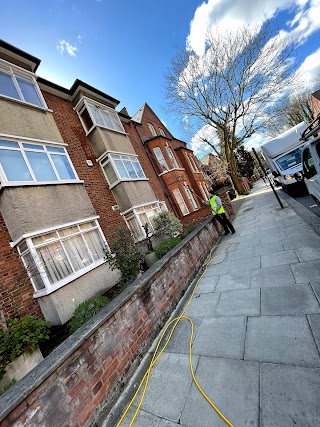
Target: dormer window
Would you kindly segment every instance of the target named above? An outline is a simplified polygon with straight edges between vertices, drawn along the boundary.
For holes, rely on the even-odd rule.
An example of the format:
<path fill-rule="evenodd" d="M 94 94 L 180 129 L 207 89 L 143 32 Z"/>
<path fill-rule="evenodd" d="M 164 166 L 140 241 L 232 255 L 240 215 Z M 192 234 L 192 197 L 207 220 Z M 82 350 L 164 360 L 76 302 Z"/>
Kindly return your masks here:
<path fill-rule="evenodd" d="M 125 133 L 124 129 L 117 113 L 114 109 L 108 107 L 102 104 L 90 101 L 88 99 L 84 99 L 80 107 L 77 111 L 81 122 L 87 134 L 97 126 L 105 128 L 110 129 L 116 132 Z"/>
<path fill-rule="evenodd" d="M 32 74 L 19 72 L 12 68 L 4 66 L 1 63 L 0 68 L 0 96 L 2 96 L 21 101 L 25 103 L 29 104 L 43 108 L 47 108 L 45 102 L 39 89 L 35 79 Z"/>
<path fill-rule="evenodd" d="M 165 133 L 163 129 L 159 127 L 159 131 L 160 135 L 164 136 L 165 137 L 166 137 Z"/>

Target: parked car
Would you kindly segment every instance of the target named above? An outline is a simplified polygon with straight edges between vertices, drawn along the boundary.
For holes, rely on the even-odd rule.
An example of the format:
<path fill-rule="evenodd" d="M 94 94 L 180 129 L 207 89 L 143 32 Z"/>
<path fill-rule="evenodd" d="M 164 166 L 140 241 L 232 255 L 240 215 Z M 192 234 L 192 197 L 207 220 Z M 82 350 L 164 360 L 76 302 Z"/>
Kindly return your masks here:
<path fill-rule="evenodd" d="M 305 142 L 302 152 L 302 163 L 303 167 L 302 171 L 302 175 L 300 178 L 297 174 L 296 179 L 303 179 L 303 178 L 309 193 L 318 205 L 320 206 L 320 114 L 307 128 L 302 134 L 301 141 Z"/>

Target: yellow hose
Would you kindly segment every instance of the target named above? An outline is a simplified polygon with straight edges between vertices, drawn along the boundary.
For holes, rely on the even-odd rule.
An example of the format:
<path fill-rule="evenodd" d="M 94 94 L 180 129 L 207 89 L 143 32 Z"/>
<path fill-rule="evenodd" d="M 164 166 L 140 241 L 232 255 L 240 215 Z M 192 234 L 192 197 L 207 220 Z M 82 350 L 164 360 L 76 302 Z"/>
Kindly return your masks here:
<path fill-rule="evenodd" d="M 135 400 L 143 384 L 144 386 L 140 400 L 129 426 L 132 427 L 133 424 L 139 412 L 143 402 L 147 389 L 151 372 L 152 369 L 166 348 L 171 338 L 176 327 L 182 318 L 189 321 L 191 325 L 191 331 L 189 343 L 189 361 L 191 374 L 194 382 L 202 395 L 217 413 L 226 423 L 230 427 L 234 427 L 232 423 L 223 415 L 203 390 L 196 379 L 192 364 L 192 344 L 194 332 L 194 324 L 191 318 L 184 315 L 192 300 L 199 283 L 206 271 L 209 263 L 211 260 L 225 254 L 227 250 L 212 258 L 212 251 L 223 244 L 219 244 L 212 248 L 207 259 L 204 264 L 205 268 L 204 270 L 198 279 L 189 299 L 182 312 L 181 315 L 171 320 L 166 326 L 158 342 L 153 356 L 149 366 L 134 395 L 116 426 L 119 427 L 124 419 Z M 168 329 L 173 323 L 173 326 L 165 343 L 158 355 L 157 354 L 161 343 Z M 229 244 L 231 248 L 234 244 Z"/>

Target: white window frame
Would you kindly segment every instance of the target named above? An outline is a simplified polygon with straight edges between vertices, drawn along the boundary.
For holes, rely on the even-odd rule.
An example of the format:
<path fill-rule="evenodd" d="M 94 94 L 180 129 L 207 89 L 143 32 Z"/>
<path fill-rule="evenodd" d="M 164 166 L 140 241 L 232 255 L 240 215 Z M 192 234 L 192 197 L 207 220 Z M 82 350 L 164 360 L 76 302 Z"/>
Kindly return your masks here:
<path fill-rule="evenodd" d="M 23 159 L 32 178 L 30 181 L 9 181 L 1 164 L 0 165 L 0 188 L 8 186 L 18 186 L 37 185 L 73 183 L 79 183 L 84 181 L 80 181 L 66 148 L 66 144 L 61 144 L 53 142 L 29 139 L 9 136 L 3 138 L 0 134 L 0 140 L 18 144 L 18 147 L 8 147 L 0 146 L 1 150 L 17 151 L 21 153 Z M 32 167 L 26 155 L 26 152 L 37 152 L 46 154 L 57 179 L 49 181 L 38 181 L 32 169 Z M 76 178 L 61 179 L 52 159 L 50 154 L 58 154 L 67 158 L 75 177 Z M 50 147 L 53 148 L 53 147 L 63 149 L 65 153 L 50 153 Z M 25 148 L 22 144 L 29 144 L 41 147 L 44 149 L 38 149 Z"/>
<path fill-rule="evenodd" d="M 151 133 L 153 137 L 157 136 L 157 134 L 154 127 L 151 123 L 148 123 L 148 126 Z"/>
<path fill-rule="evenodd" d="M 166 144 L 165 148 L 168 156 L 172 163 L 173 167 L 173 169 L 179 169 L 180 167 L 178 163 L 176 158 L 175 157 L 171 148 L 167 145 Z"/>
<path fill-rule="evenodd" d="M 193 155 L 187 155 L 187 158 L 189 162 L 190 167 L 192 171 L 192 172 L 196 173 L 200 173 L 200 172 L 194 159 L 192 156 Z"/>
<path fill-rule="evenodd" d="M 183 197 L 179 188 L 175 188 L 177 189 L 172 190 L 172 192 L 178 205 L 181 212 L 183 216 L 185 216 L 189 214 L 190 212 L 186 203 Z M 185 214 L 181 208 L 181 205 L 183 205 L 186 211 Z M 180 197 L 180 202 L 179 200 Z"/>
<path fill-rule="evenodd" d="M 8 74 L 11 78 L 17 91 L 18 95 L 20 99 L 14 98 L 0 93 L 0 97 L 23 103 L 39 109 L 49 110 L 44 98 L 38 85 L 34 74 L 20 67 L 14 67 L 6 61 L 0 59 L 0 71 L 4 73 L 4 74 Z M 42 104 L 41 106 L 26 101 L 21 90 L 16 77 L 22 78 L 32 84 L 35 88 L 40 100 Z"/>
<path fill-rule="evenodd" d="M 204 196 L 204 200 L 209 200 L 210 198 L 210 197 L 206 184 L 204 182 L 200 182 L 199 184 L 200 188 L 201 191 L 203 196 Z"/>
<path fill-rule="evenodd" d="M 81 235 L 82 236 L 91 231 L 97 230 L 106 250 L 110 250 L 109 246 L 105 238 L 97 219 L 92 219 L 82 220 L 64 225 L 54 228 L 50 228 L 50 231 L 42 232 L 36 232 L 32 235 L 19 242 L 18 251 L 26 268 L 26 263 L 23 257 L 28 251 L 32 257 L 43 283 L 44 288 L 38 290 L 35 284 L 31 273 L 27 270 L 31 282 L 35 292 L 34 297 L 36 298 L 47 295 L 53 292 L 105 263 L 104 257 L 95 261 L 93 257 L 90 249 L 84 238 L 83 239 L 86 247 L 91 257 L 93 262 L 84 268 L 76 271 L 73 266 L 63 245 L 63 241 L 75 236 Z M 49 241 L 37 244 L 33 244 L 33 239 L 40 236 L 50 233 L 51 232 L 57 232 L 58 237 L 50 241 L 50 243 L 56 242 L 60 242 L 67 259 L 68 259 L 73 273 L 67 276 L 59 281 L 51 284 L 46 273 L 45 268 L 36 249 L 47 245 Z M 59 231 L 76 226 L 77 226 L 78 231 L 66 236 L 59 236 Z M 90 228 L 83 230 L 81 230 L 79 226 L 93 221 L 96 224 Z M 22 252 L 20 247 L 23 243 L 27 244 L 28 249 Z"/>
<path fill-rule="evenodd" d="M 112 188 L 121 182 L 134 181 L 147 181 L 145 173 L 140 163 L 138 156 L 136 156 L 129 154 L 117 153 L 113 152 L 109 153 L 100 160 L 99 163 L 105 176 L 110 188 Z M 108 163 L 110 163 L 118 179 L 114 183 L 110 183 L 108 176 L 103 167 Z M 121 177 L 117 167 L 114 160 L 121 160 L 126 171 L 129 176 L 125 178 Z M 127 169 L 122 160 L 130 161 L 137 175 L 137 178 L 131 178 Z M 138 177 L 137 169 L 135 167 L 135 162 L 139 163 L 141 169 L 145 177 Z M 115 156 L 121 157 L 119 159 L 115 158 Z"/>
<path fill-rule="evenodd" d="M 184 188 L 188 199 L 190 203 L 194 209 L 194 210 L 198 210 L 199 208 L 196 202 L 190 189 L 186 183 L 185 184 Z"/>
<path fill-rule="evenodd" d="M 142 214 L 149 211 L 157 210 L 159 213 L 163 211 L 167 211 L 167 208 L 165 202 L 159 201 L 154 202 L 142 205 L 136 206 L 122 213 L 121 213 L 133 238 L 137 242 L 143 240 L 147 237 L 143 225 L 140 216 Z M 140 232 L 140 234 L 138 237 L 134 235 L 129 225 L 129 220 L 135 220 Z M 149 232 L 154 232 L 154 229 L 152 223 L 148 217 L 147 218 L 149 228 Z"/>
<path fill-rule="evenodd" d="M 163 129 L 159 127 L 159 131 L 160 135 L 166 137 L 166 135 Z"/>
<path fill-rule="evenodd" d="M 153 148 L 153 153 L 154 153 L 156 157 L 158 162 L 163 170 L 166 172 L 170 170 L 166 160 L 163 153 L 161 149 L 162 148 L 158 146 Z M 164 165 L 161 163 L 162 161 L 164 164 Z M 160 154 L 159 152 L 160 150 Z"/>
<path fill-rule="evenodd" d="M 94 101 L 89 98 L 83 96 L 78 103 L 74 109 L 75 109 L 78 115 L 80 121 L 87 135 L 96 127 L 105 128 L 118 133 L 126 134 L 120 119 L 116 110 L 106 106 L 98 102 Z M 88 129 L 83 120 L 81 115 L 86 108 L 89 115 L 93 125 Z M 103 115 L 101 111 L 109 116 L 109 119 L 113 124 L 116 119 L 116 124 L 120 127 L 118 128 L 117 126 L 111 127 L 109 125 L 105 120 Z M 100 119 L 103 124 L 97 123 L 92 111 L 91 108 L 97 109 Z"/>

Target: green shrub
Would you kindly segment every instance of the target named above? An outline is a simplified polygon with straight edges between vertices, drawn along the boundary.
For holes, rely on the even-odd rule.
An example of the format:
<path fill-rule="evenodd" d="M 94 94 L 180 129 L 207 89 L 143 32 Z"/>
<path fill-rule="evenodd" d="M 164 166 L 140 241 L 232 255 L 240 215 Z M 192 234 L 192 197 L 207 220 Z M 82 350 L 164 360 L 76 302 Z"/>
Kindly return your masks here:
<path fill-rule="evenodd" d="M 111 251 L 106 251 L 105 255 L 105 259 L 110 266 L 112 270 L 119 269 L 121 273 L 122 282 L 125 284 L 129 283 L 135 279 L 139 273 L 143 257 L 139 249 L 135 245 L 133 241 L 130 233 L 128 229 L 119 229 L 111 236 L 110 243 Z"/>
<path fill-rule="evenodd" d="M 179 236 L 167 240 L 158 246 L 155 250 L 155 252 L 159 260 L 162 257 L 174 247 L 181 241 L 181 237 Z"/>
<path fill-rule="evenodd" d="M 172 238 L 181 233 L 182 231 L 182 225 L 178 218 L 177 219 L 174 215 L 167 211 L 163 211 L 153 218 L 153 223 L 155 231 L 155 234 L 166 234 Z"/>
<path fill-rule="evenodd" d="M 69 324 L 71 334 L 74 333 L 78 329 L 92 317 L 101 310 L 103 306 L 104 306 L 108 303 L 109 299 L 103 296 L 99 296 L 101 297 L 94 298 L 87 300 L 82 303 L 77 307 Z"/>
<path fill-rule="evenodd" d="M 0 380 L 4 373 L 6 366 L 21 355 L 27 351 L 32 351 L 36 349 L 39 343 L 49 338 L 50 323 L 43 320 L 37 319 L 35 317 L 28 315 L 21 319 L 10 319 L 6 321 L 7 325 L 7 329 L 0 331 Z"/>

